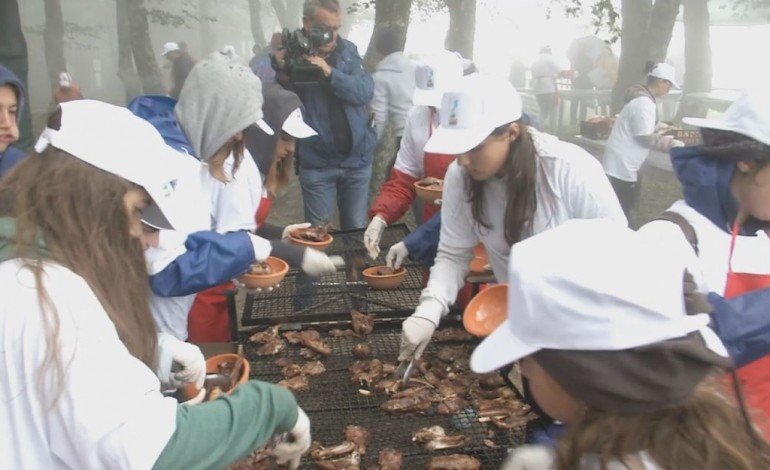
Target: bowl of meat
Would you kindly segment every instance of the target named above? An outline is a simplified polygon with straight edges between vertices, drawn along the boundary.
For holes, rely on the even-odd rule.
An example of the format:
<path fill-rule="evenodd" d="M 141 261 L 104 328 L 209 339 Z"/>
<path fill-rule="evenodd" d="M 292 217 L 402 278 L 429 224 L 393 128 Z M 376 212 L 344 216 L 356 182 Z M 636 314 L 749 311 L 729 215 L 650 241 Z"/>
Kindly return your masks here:
<path fill-rule="evenodd" d="M 399 287 L 403 281 L 407 271 L 404 267 L 396 269 L 386 266 L 373 266 L 363 270 L 362 274 L 366 282 L 374 289 L 394 289 Z"/>
<path fill-rule="evenodd" d="M 316 227 L 301 229 L 296 229 L 289 234 L 289 239 L 293 244 L 305 246 L 321 250 L 323 250 L 330 246 L 333 241 L 333 237 L 329 233 L 329 224 L 323 224 Z"/>
<path fill-rule="evenodd" d="M 289 266 L 284 260 L 270 256 L 265 262 L 253 264 L 251 271 L 241 276 L 238 280 L 249 289 L 265 289 L 274 287 L 282 281 L 288 272 Z"/>
<path fill-rule="evenodd" d="M 231 394 L 238 385 L 248 381 L 250 373 L 250 363 L 246 360 L 238 359 L 244 357 L 233 353 L 226 353 L 210 357 L 206 361 L 206 380 L 203 385 L 206 390 L 204 401 L 211 401 L 224 394 Z M 182 392 L 183 398 L 185 401 L 196 397 L 200 391 L 193 383 L 186 386 Z M 238 367 L 237 371 L 234 369 Z"/>
<path fill-rule="evenodd" d="M 431 177 L 427 177 L 415 182 L 414 185 L 417 196 L 421 199 L 428 202 L 433 202 L 442 197 L 443 187 L 443 180 Z"/>
<path fill-rule="evenodd" d="M 478 294 L 469 302 L 464 311 L 463 316 L 463 324 L 466 330 L 473 335 L 483 337 L 487 336 L 506 320 L 507 316 L 507 297 L 508 285 L 503 283 L 492 286 L 485 289 Z"/>

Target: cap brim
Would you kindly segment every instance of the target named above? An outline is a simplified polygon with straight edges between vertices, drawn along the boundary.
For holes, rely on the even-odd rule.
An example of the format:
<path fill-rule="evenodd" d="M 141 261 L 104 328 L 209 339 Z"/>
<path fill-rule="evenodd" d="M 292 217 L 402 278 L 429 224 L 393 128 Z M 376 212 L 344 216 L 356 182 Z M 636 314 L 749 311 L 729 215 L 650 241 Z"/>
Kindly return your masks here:
<path fill-rule="evenodd" d="M 480 373 L 484 373 L 496 370 L 504 366 L 529 355 L 541 349 L 524 343 L 513 333 L 510 323 L 507 321 L 500 325 L 485 339 L 476 347 L 471 356 L 470 363 L 471 369 L 475 372 Z"/>
<path fill-rule="evenodd" d="M 443 92 L 437 90 L 433 90 L 415 89 L 413 96 L 413 104 L 416 106 L 429 106 L 437 108 L 440 108 Z"/>
<path fill-rule="evenodd" d="M 724 121 L 720 120 L 712 119 L 700 118 L 686 117 L 682 119 L 682 123 L 695 127 L 700 128 L 704 128 L 727 131 L 731 130 Z"/>
<path fill-rule="evenodd" d="M 439 127 L 430 138 L 424 147 L 424 151 L 430 153 L 439 154 L 458 155 L 469 151 L 480 144 L 490 135 L 494 128 L 480 127 L 469 129 L 451 129 Z"/>
<path fill-rule="evenodd" d="M 142 222 L 154 228 L 161 230 L 173 230 L 175 227 L 166 215 L 161 207 L 163 203 L 162 201 L 166 198 L 153 188 L 146 188 L 145 188 L 153 200 L 151 204 L 142 210 Z M 165 211 L 171 213 L 169 208 Z M 157 202 L 155 201 L 161 201 L 161 205 Z"/>
<path fill-rule="evenodd" d="M 317 132 L 300 118 L 291 114 L 282 125 L 282 130 L 293 137 L 299 139 L 311 137 L 317 135 Z"/>
<path fill-rule="evenodd" d="M 264 132 L 269 135 L 274 135 L 274 130 L 262 119 L 260 119 L 255 123 L 257 127 L 258 127 Z"/>

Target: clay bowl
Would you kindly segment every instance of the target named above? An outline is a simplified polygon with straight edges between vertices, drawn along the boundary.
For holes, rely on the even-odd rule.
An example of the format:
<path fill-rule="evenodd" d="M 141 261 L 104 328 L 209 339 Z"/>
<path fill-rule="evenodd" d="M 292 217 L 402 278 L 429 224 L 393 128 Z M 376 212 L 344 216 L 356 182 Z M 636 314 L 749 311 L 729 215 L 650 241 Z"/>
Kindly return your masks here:
<path fill-rule="evenodd" d="M 474 249 L 474 257 L 470 263 L 470 269 L 473 274 L 483 274 L 490 273 L 491 269 L 487 269 L 489 262 L 488 256 L 485 248 L 483 244 L 479 243 Z"/>
<path fill-rule="evenodd" d="M 421 181 L 415 181 L 414 186 L 417 196 L 421 199 L 427 202 L 433 202 L 437 199 L 439 199 L 442 197 L 443 189 L 430 189 L 422 186 Z"/>
<path fill-rule="evenodd" d="M 324 250 L 331 245 L 333 241 L 333 237 L 329 234 L 327 234 L 323 241 L 317 242 L 306 240 L 300 237 L 299 235 L 312 229 L 296 229 L 289 234 L 289 239 L 293 244 L 310 247 L 319 250 Z"/>
<path fill-rule="evenodd" d="M 373 266 L 363 270 L 362 274 L 366 282 L 374 289 L 394 289 L 399 287 L 405 277 L 407 270 L 403 267 L 397 269 L 394 274 L 382 275 L 375 274 L 377 270 L 387 266 Z"/>
<path fill-rule="evenodd" d="M 270 274 L 260 274 L 246 273 L 237 279 L 249 289 L 264 289 L 276 286 L 278 284 L 284 279 L 289 269 L 289 267 L 287 263 L 281 259 L 271 256 L 265 262 L 271 267 L 273 272 Z"/>
<path fill-rule="evenodd" d="M 219 374 L 220 370 L 219 366 L 223 364 L 230 363 L 230 366 L 234 365 L 239 355 L 232 353 L 226 353 L 210 357 L 206 361 L 206 370 L 207 374 Z M 244 360 L 238 380 L 235 386 L 228 390 L 224 390 L 227 394 L 231 394 L 238 384 L 246 383 L 249 379 L 250 367 L 248 360 Z M 200 390 L 193 383 L 185 387 L 183 391 L 184 401 L 196 397 Z"/>
<path fill-rule="evenodd" d="M 476 336 L 483 337 L 487 336 L 507 319 L 507 310 L 508 306 L 507 299 L 508 284 L 498 284 L 485 289 L 478 294 L 469 302 L 464 311 L 463 318 L 463 325 L 468 332 Z"/>

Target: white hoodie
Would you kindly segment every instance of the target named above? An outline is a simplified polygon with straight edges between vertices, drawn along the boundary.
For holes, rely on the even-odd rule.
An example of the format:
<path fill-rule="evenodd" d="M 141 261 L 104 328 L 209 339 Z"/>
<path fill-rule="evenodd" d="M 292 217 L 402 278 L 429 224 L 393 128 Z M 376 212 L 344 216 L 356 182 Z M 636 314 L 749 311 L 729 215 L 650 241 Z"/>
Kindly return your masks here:
<path fill-rule="evenodd" d="M 406 57 L 404 53 L 399 51 L 390 54 L 380 61 L 373 76 L 375 85 L 374 94 L 370 107 L 374 115 L 374 120 L 378 137 L 380 138 L 388 122 L 392 123 L 396 136 L 402 137 L 407 114 L 412 107 L 412 97 L 415 87 L 414 64 Z"/>

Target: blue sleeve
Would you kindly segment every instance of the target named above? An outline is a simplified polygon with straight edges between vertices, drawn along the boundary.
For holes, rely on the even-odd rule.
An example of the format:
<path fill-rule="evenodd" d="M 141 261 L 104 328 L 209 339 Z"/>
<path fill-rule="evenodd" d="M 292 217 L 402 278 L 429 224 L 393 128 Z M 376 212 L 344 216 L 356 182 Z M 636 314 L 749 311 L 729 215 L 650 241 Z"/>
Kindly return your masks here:
<path fill-rule="evenodd" d="M 340 99 L 355 105 L 369 105 L 374 93 L 374 81 L 371 75 L 364 70 L 363 63 L 357 51 L 353 51 L 350 55 L 350 62 L 348 68 L 352 73 L 347 73 L 337 68 L 333 68 L 330 78 L 330 85 L 336 96 Z"/>
<path fill-rule="evenodd" d="M 23 160 L 27 155 L 22 151 L 13 147 L 9 146 L 4 153 L 0 153 L 0 179 L 13 168 L 17 164 Z"/>
<path fill-rule="evenodd" d="M 254 249 L 248 234 L 244 231 L 221 234 L 211 231 L 192 233 L 185 242 L 186 252 L 178 257 L 164 269 L 150 278 L 151 290 L 157 295 L 163 297 L 175 297 L 193 294 L 235 278 L 249 271 L 255 259 Z"/>
<path fill-rule="evenodd" d="M 767 311 L 770 300 L 770 287 L 730 299 L 726 299 L 715 293 L 709 293 L 708 298 L 715 310 L 711 315 L 714 329 L 735 361 L 737 367 L 741 367 L 753 361 L 770 354 L 770 316 Z"/>
<path fill-rule="evenodd" d="M 414 231 L 405 237 L 404 242 L 411 258 L 419 263 L 429 267 L 432 266 L 436 256 L 439 242 L 441 227 L 441 212 L 439 211 L 427 222 L 420 226 Z"/>

